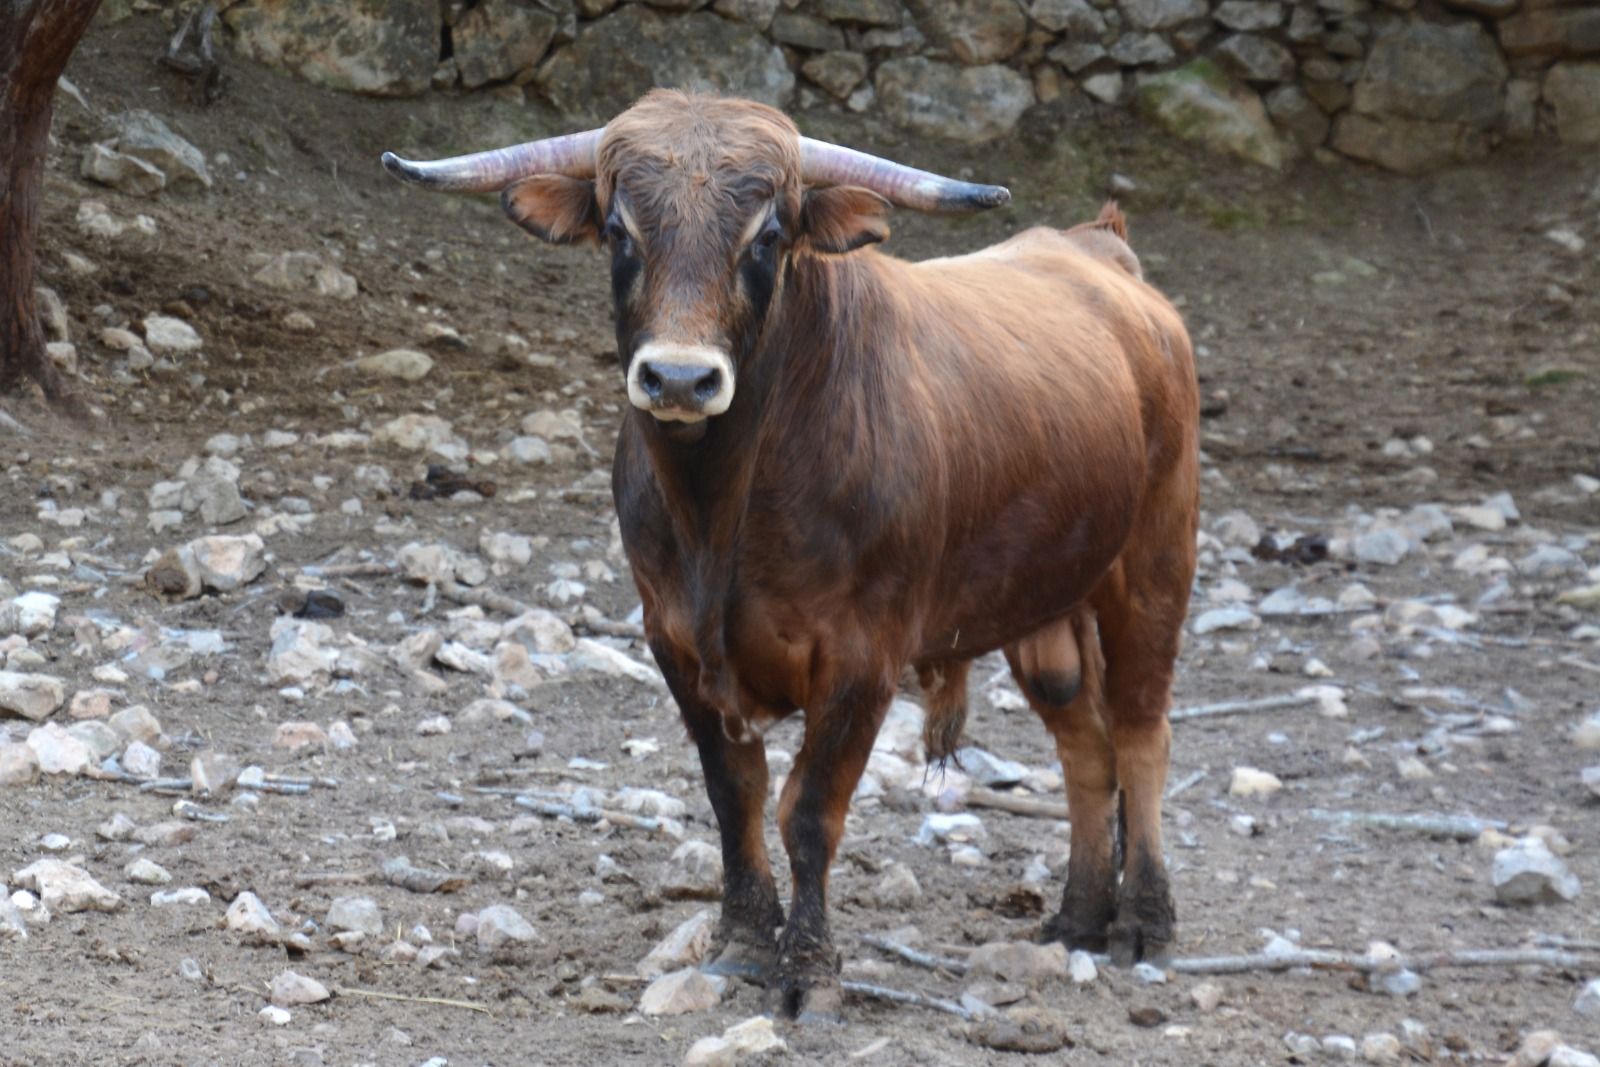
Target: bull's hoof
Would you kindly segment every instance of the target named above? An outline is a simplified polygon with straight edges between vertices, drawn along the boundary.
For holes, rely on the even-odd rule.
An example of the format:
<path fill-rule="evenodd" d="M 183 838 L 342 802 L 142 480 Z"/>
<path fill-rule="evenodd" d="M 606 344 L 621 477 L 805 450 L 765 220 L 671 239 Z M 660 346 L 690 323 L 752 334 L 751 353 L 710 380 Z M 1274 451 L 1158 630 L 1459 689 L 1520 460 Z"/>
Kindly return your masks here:
<path fill-rule="evenodd" d="M 1064 910 L 1044 919 L 1038 938 L 1040 944 L 1059 942 L 1071 950 L 1081 950 L 1096 954 L 1106 953 L 1108 945 L 1107 929 L 1104 923 L 1089 927 L 1074 922 Z"/>
<path fill-rule="evenodd" d="M 739 940 L 731 940 L 717 957 L 700 968 L 702 972 L 710 975 L 736 978 L 764 986 L 770 981 L 776 966 L 776 950 L 774 946 L 762 946 Z"/>
<path fill-rule="evenodd" d="M 1129 967 L 1141 961 L 1163 966 L 1169 959 L 1172 945 L 1175 939 L 1173 923 L 1164 918 L 1144 922 L 1132 917 L 1125 921 L 1120 917 L 1110 927 L 1108 950 L 1113 963 L 1118 966 Z"/>
<path fill-rule="evenodd" d="M 811 1026 L 842 1025 L 844 1021 L 843 1009 L 844 997 L 842 985 L 838 979 L 830 977 L 813 981 L 805 986 L 785 981 L 779 988 L 780 999 L 779 1008 L 782 1014 L 802 1025 Z"/>

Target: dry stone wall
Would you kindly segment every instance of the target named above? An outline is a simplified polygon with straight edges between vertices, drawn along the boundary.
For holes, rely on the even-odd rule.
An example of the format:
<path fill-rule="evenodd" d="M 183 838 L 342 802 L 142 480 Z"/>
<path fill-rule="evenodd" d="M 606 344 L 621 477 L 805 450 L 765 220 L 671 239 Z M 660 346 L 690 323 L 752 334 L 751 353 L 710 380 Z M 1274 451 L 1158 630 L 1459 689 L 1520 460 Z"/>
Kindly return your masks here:
<path fill-rule="evenodd" d="M 1545 136 L 1576 144 L 1600 144 L 1600 0 L 633 0 L 241 0 L 223 14 L 239 52 L 340 90 L 402 96 L 437 90 L 516 86 L 583 120 L 604 121 L 654 84 L 737 94 L 789 108 L 829 107 L 875 113 L 917 134 L 977 144 L 1006 135 L 1030 107 L 1079 92 L 1107 107 L 1131 107 L 1179 136 L 1275 168 L 1308 153 L 1334 153 L 1409 173 L 1482 156 L 1502 142 Z"/>

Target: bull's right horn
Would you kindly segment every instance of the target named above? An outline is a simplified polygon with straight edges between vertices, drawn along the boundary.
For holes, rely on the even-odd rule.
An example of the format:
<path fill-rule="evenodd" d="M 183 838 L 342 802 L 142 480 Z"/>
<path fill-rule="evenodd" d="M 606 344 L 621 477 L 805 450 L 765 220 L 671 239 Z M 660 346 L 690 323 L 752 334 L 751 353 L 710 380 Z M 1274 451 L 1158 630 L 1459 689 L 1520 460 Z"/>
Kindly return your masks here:
<path fill-rule="evenodd" d="M 390 152 L 383 153 L 382 163 L 391 174 L 402 181 L 445 192 L 498 192 L 517 181 L 531 176 L 550 174 L 574 178 L 593 178 L 596 173 L 596 152 L 605 128 L 600 128 L 463 156 L 428 162 L 416 162 L 403 159 Z"/>
<path fill-rule="evenodd" d="M 1010 201 L 1010 192 L 1005 187 L 964 182 L 896 163 L 864 152 L 801 136 L 801 170 L 803 180 L 810 184 L 830 186 L 853 185 L 870 189 L 898 206 L 931 213 L 959 213 L 1002 206 Z"/>

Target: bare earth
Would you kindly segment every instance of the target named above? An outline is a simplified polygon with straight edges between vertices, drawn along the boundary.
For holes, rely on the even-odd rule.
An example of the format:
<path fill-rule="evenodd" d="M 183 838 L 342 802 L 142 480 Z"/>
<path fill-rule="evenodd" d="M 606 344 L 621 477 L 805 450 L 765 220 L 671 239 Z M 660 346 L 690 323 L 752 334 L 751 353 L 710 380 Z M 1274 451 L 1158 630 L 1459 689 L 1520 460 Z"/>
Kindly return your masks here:
<path fill-rule="evenodd" d="M 482 676 L 436 668 L 445 691 L 427 696 L 397 670 L 377 668 L 344 688 L 286 700 L 262 674 L 279 594 L 304 565 L 391 558 L 402 543 L 442 541 L 476 553 L 481 530 L 536 537 L 532 563 L 488 579 L 492 591 L 544 606 L 554 564 L 603 561 L 617 578 L 586 579 L 586 603 L 621 621 L 637 603 L 612 537 L 608 452 L 625 401 L 610 346 L 606 283 L 598 255 L 546 248 L 512 229 L 492 203 L 432 198 L 389 182 L 375 162 L 386 147 L 438 155 L 552 130 L 549 117 L 488 96 L 395 103 L 336 97 L 230 59 L 227 95 L 208 111 L 153 61 L 164 32 L 142 17 L 89 36 L 68 73 L 100 115 L 144 106 L 166 117 L 210 157 L 216 189 L 139 201 L 79 181 L 76 162 L 100 121 L 63 96 L 47 197 L 42 270 L 71 313 L 87 397 L 106 418 L 74 425 L 14 396 L 5 405 L 28 434 L 1 431 L 0 578 L 63 596 L 57 628 L 31 643 L 72 692 L 121 655 L 100 644 L 116 625 L 221 630 L 231 647 L 158 681 L 136 674 L 114 690 L 153 711 L 171 740 L 164 771 L 183 774 L 194 751 L 214 748 L 277 773 L 337 777 L 338 788 L 206 808 L 229 815 L 178 847 L 103 841 L 94 829 L 118 811 L 142 827 L 172 819 L 173 799 L 112 782 L 55 778 L 0 792 L 0 881 L 44 855 L 41 836 L 62 833 L 85 868 L 127 901 L 119 912 L 63 914 L 0 947 L 0 1062 L 165 1064 L 678 1063 L 692 1042 L 764 1010 L 764 990 L 734 983 L 715 1010 L 654 1019 L 631 1010 L 643 986 L 621 980 L 662 936 L 711 902 L 661 900 L 652 887 L 677 842 L 667 835 L 536 818 L 473 785 L 650 787 L 685 800 L 687 837 L 716 841 L 695 755 L 661 689 L 624 678 L 581 672 L 533 689 L 523 704 L 544 742 L 534 756 L 519 722 L 458 722 L 443 736 L 415 730 L 485 695 Z M 1190 637 L 1179 672 L 1177 706 L 1283 694 L 1315 682 L 1345 689 L 1346 718 L 1303 707 L 1177 724 L 1172 781 L 1206 771 L 1165 813 L 1183 957 L 1256 951 L 1269 930 L 1311 946 L 1360 951 L 1380 939 L 1406 953 L 1523 945 L 1535 934 L 1599 938 L 1600 808 L 1578 778 L 1600 755 L 1569 744 L 1572 726 L 1600 705 L 1600 644 L 1579 627 L 1600 622 L 1554 597 L 1595 577 L 1517 575 L 1489 608 L 1474 605 L 1499 577 L 1451 566 L 1474 543 L 1514 562 L 1548 540 L 1600 567 L 1600 498 L 1573 481 L 1600 468 L 1600 160 L 1543 148 L 1427 179 L 1404 179 L 1310 163 L 1279 179 L 1066 111 L 1038 116 L 1003 150 L 959 154 L 818 116 L 810 130 L 1012 186 L 1018 201 L 1006 212 L 966 222 L 903 217 L 890 248 L 910 257 L 966 250 L 1033 222 L 1066 225 L 1090 216 L 1115 170 L 1140 186 L 1123 198 L 1149 279 L 1180 302 L 1202 354 L 1207 518 L 1243 510 L 1265 530 L 1346 538 L 1378 508 L 1470 504 L 1509 490 L 1522 520 L 1497 533 L 1463 525 L 1392 566 L 1263 562 L 1208 542 L 1195 596 L 1196 616 L 1235 580 L 1255 599 L 1293 581 L 1317 597 L 1363 582 L 1378 605 L 1348 614 L 1263 618 L 1261 628 Z M 1527 1030 L 1545 1027 L 1600 1053 L 1600 1019 L 1575 1014 L 1573 998 L 1599 968 L 1437 970 L 1407 999 L 1370 992 L 1350 973 L 1222 976 L 1220 1007 L 1197 1008 L 1192 976 L 1152 986 L 1109 966 L 1087 987 L 1056 979 L 1025 993 L 1070 1039 L 1058 1062 L 1275 1065 L 1291 1057 L 1284 1035 L 1398 1033 L 1404 1018 L 1428 1028 L 1434 1060 L 1501 1060 Z M 832 915 L 848 978 L 956 998 L 963 980 L 889 960 L 858 939 L 915 925 L 923 949 L 953 955 L 984 942 L 1034 937 L 1038 898 L 1015 891 L 1034 856 L 1063 868 L 1064 824 L 984 809 L 983 865 L 971 869 L 911 840 L 938 794 L 959 798 L 957 775 L 856 803 L 831 883 Z M 223 532 L 242 533 L 302 497 L 315 519 L 268 536 L 269 571 L 241 592 L 165 604 L 138 586 L 148 555 L 207 532 L 197 518 L 157 535 L 147 525 L 146 492 L 221 432 L 254 439 L 236 458 L 253 515 Z M 1575 904 L 1497 906 L 1489 879 L 1493 847 L 1312 821 L 1315 809 L 1469 814 L 1558 831 L 1583 890 Z M 969 1040 L 954 1016 L 853 999 L 843 1028 L 778 1027 L 792 1063 L 835 1063 L 870 1045 L 869 1064 L 981 1064 L 1013 1058 Z M 327 447 L 318 437 L 433 412 L 493 462 L 470 473 L 497 483 L 494 500 L 407 499 L 424 462 L 391 446 Z M 333 582 L 350 609 L 331 626 L 380 652 L 458 608 L 392 576 Z M 202 353 L 120 385 L 98 333 L 179 301 L 206 343 Z M 1055 755 L 1031 712 L 995 708 L 990 663 L 975 671 L 970 741 L 1048 777 Z M 318 251 L 360 280 L 354 302 L 267 289 L 251 281 L 248 254 Z M 288 967 L 337 988 L 471 1002 L 485 1009 L 340 994 L 276 1027 L 258 1020 L 266 982 Z M 588 443 L 545 467 L 513 464 L 505 446 L 529 411 L 578 410 Z M 383 883 L 298 885 L 310 872 L 366 872 L 394 856 L 471 877 L 459 892 L 420 894 Z M 424 322 L 459 329 L 465 348 L 427 348 L 438 366 L 415 385 L 366 376 L 347 361 L 396 346 L 424 347 Z M 535 926 L 535 943 L 491 954 L 454 935 L 458 914 L 509 903 Z M 253 943 L 222 929 L 223 910 L 239 891 L 252 890 L 311 951 Z M 365 894 L 381 907 L 386 935 L 342 952 L 321 926 L 332 900 Z M 122 872 L 142 855 L 210 894 L 209 903 L 157 908 Z M 73 224 L 83 198 L 156 220 L 155 238 L 94 239 Z M 270 743 L 280 721 L 350 722 L 357 746 L 292 754 Z M 1390 608 L 1407 597 L 1461 606 L 1476 616 L 1454 640 Z M 923 891 L 915 907 L 889 912 L 869 902 L 888 862 L 909 865 Z M 419 924 L 461 951 L 428 968 L 384 955 Z M 1228 795 L 1236 765 L 1274 772 L 1284 789 L 1265 800 Z M 508 331 L 555 360 L 545 368 L 486 353 Z M 71 558 L 61 566 L 7 544 L 28 531 Z M 61 528 L 38 517 L 45 502 L 89 512 L 81 528 Z M 353 474 L 364 463 L 388 467 L 398 491 L 384 496 Z M 585 1012 L 594 980 L 624 1000 L 617 1013 Z M 1589 241 L 1576 255 L 1543 235 L 1560 225 Z M 513 869 L 494 879 L 473 855 L 505 852 Z M 1421 436 L 1432 453 L 1399 457 L 1384 443 Z M 99 265 L 85 278 L 63 264 L 69 250 Z M 769 742 L 792 752 L 800 732 L 789 722 Z M 270 429 L 302 435 L 285 448 L 261 447 Z M 660 750 L 634 759 L 625 739 L 655 739 Z M 296 309 L 316 320 L 311 334 L 282 325 Z M 1255 817 L 1257 837 L 1229 828 L 1238 813 Z"/>

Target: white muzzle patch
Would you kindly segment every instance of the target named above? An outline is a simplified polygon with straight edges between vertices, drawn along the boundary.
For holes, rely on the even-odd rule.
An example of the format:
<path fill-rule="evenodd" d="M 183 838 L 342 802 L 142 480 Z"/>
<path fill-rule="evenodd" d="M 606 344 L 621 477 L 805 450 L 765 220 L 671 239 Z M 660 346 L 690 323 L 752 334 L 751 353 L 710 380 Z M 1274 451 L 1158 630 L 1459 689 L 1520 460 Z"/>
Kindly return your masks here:
<path fill-rule="evenodd" d="M 704 345 L 650 342 L 636 352 L 629 368 L 627 386 L 629 400 L 637 408 L 662 421 L 696 422 L 727 411 L 734 394 L 734 369 L 730 356 L 722 349 Z"/>

